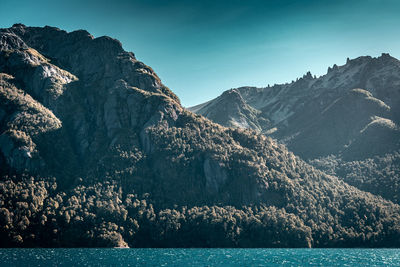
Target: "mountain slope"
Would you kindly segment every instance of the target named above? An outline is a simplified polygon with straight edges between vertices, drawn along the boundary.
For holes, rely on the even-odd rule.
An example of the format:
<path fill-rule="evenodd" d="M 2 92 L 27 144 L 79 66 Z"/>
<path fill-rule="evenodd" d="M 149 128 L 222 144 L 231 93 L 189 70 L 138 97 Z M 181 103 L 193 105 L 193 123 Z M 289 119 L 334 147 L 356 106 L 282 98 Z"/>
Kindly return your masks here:
<path fill-rule="evenodd" d="M 352 60 L 348 59 L 345 65 L 329 68 L 327 74 L 317 78 L 308 73 L 296 81 L 289 84 L 276 85 L 264 88 L 245 87 L 234 89 L 240 96 L 246 106 L 255 109 L 256 118 L 251 116 L 251 120 L 266 121 L 264 125 L 237 125 L 235 127 L 252 128 L 276 139 L 302 158 L 313 163 L 320 162 L 316 165 L 324 170 L 329 169 L 331 174 L 339 176 L 349 182 L 345 177 L 349 177 L 354 172 L 358 173 L 358 181 L 363 177 L 371 177 L 370 168 L 352 169 L 347 168 L 332 170 L 332 157 L 342 162 L 347 162 L 351 166 L 356 166 L 372 164 L 381 168 L 395 169 L 399 168 L 390 161 L 400 150 L 400 61 L 386 54 L 376 58 L 368 57 L 360 57 Z M 367 183 L 377 182 L 385 187 L 375 190 L 378 187 L 368 186 L 369 192 L 391 197 L 389 199 L 397 202 L 400 197 L 398 193 L 392 194 L 393 190 L 391 184 L 397 184 L 395 176 L 391 175 L 385 175 L 377 169 L 374 174 L 381 173 Z M 227 112 L 218 121 L 215 117 L 208 115 L 214 113 L 214 103 L 227 103 L 226 106 L 235 105 L 228 101 L 222 102 L 223 95 L 208 102 L 206 106 L 194 111 L 226 126 L 235 126 L 230 123 L 230 118 L 235 117 L 238 112 L 231 113 Z M 351 180 L 350 183 L 364 190 L 368 188 Z M 387 157 L 388 166 L 383 166 L 382 161 L 377 158 Z M 219 109 L 229 110 L 228 107 L 218 106 Z M 320 164 L 327 163 L 326 167 Z"/>
<path fill-rule="evenodd" d="M 310 166 L 271 139 L 248 130 L 226 128 L 184 109 L 177 98 L 160 80 L 151 68 L 138 61 L 132 53 L 125 52 L 118 41 L 108 37 L 93 38 L 87 31 L 66 32 L 52 27 L 37 28 L 16 24 L 12 28 L 0 30 L 0 98 L 0 153 L 1 172 L 0 189 L 0 234 L 1 246 L 210 246 L 244 246 L 303 247 L 318 246 L 399 246 L 400 234 L 400 206 L 359 190 Z"/>
<path fill-rule="evenodd" d="M 241 96 L 238 90 L 234 89 L 225 92 L 218 98 L 215 101 L 209 102 L 190 108 L 190 110 L 208 118 L 217 123 L 224 125 L 228 127 L 241 128 L 248 128 L 260 131 L 268 122 L 264 120 L 259 115 L 260 112 L 248 105 Z"/>
<path fill-rule="evenodd" d="M 298 155 L 308 159 L 342 153 L 351 158 L 358 159 L 381 154 L 399 148 L 398 140 L 400 136 L 399 120 L 400 96 L 400 61 L 386 54 L 377 58 L 365 57 L 349 60 L 342 66 L 335 66 L 329 69 L 326 75 L 316 78 L 309 73 L 296 81 L 292 83 L 263 88 L 242 87 L 234 90 L 240 95 L 246 105 L 256 110 L 257 118 L 261 118 L 268 123 L 255 127 L 250 124 L 245 127 L 257 130 L 264 127 L 263 133 L 272 133 L 272 136 L 283 142 Z M 364 139 L 381 145 L 385 143 L 388 135 L 392 137 L 387 145 L 388 149 L 383 150 L 367 150 L 360 154 L 354 152 L 361 149 L 361 145 L 357 145 L 359 139 L 362 144 Z M 194 111 L 216 121 L 215 117 L 207 115 L 214 112 L 211 107 L 225 108 L 213 104 L 221 101 L 224 95 L 208 102 L 207 106 Z M 223 125 L 230 126 L 230 118 L 236 117 L 236 113 L 223 114 L 227 119 L 220 118 L 217 122 Z M 347 152 L 347 147 L 352 144 L 357 146 Z M 207 113 L 203 110 L 207 108 Z"/>

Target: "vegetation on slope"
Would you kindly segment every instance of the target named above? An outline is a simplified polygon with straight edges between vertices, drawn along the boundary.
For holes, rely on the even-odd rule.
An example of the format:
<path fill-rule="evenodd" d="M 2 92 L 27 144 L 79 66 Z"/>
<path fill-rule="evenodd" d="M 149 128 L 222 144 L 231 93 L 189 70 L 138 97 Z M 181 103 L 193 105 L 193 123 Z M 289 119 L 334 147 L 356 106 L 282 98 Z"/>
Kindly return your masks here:
<path fill-rule="evenodd" d="M 162 84 L 151 68 L 136 60 L 133 54 L 124 51 L 118 41 L 107 37 L 94 38 L 84 31 L 68 33 L 55 28 L 31 28 L 16 24 L 13 28 L 0 30 L 6 41 L 3 47 L 37 58 L 34 66 L 22 57 L 17 58 L 18 64 L 12 64 L 2 51 L 0 59 L 0 71 L 6 79 L 2 79 L 1 98 L 8 100 L 0 104 L 0 138 L 8 138 L 10 129 L 20 129 L 22 135 L 31 141 L 29 148 L 34 148 L 35 153 L 25 154 L 27 144 L 10 139 L 8 150 L 3 144 L 0 148 L 0 246 L 51 246 L 74 247 L 78 246 L 183 247 L 273 247 L 400 246 L 400 207 L 388 201 L 357 189 L 332 176 L 320 172 L 271 139 L 250 130 L 225 128 L 182 108 L 176 96 Z M 34 124 L 28 113 L 37 116 L 49 115 L 57 127 L 42 128 L 42 123 Z M 45 97 L 49 83 L 61 86 L 56 97 Z M 77 78 L 61 84 L 52 75 L 69 73 Z M 55 66 L 49 77 L 43 75 L 41 67 L 51 61 Z M 26 52 L 28 47 L 35 49 L 36 53 Z M 13 119 L 20 113 L 19 124 Z"/>

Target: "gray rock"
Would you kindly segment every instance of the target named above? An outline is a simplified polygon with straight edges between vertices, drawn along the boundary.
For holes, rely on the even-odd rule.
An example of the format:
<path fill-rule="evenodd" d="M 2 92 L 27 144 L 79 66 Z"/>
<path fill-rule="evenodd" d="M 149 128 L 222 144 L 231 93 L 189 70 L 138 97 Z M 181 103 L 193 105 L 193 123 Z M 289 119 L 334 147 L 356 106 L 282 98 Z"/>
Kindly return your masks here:
<path fill-rule="evenodd" d="M 294 152 L 307 159 L 316 158 L 333 154 L 340 155 L 350 143 L 361 145 L 364 142 L 355 142 L 361 136 L 360 131 L 370 123 L 372 117 L 376 116 L 391 120 L 397 126 L 400 122 L 400 94 L 398 89 L 400 85 L 400 61 L 387 54 L 382 54 L 379 58 L 361 57 L 351 60 L 342 66 L 335 65 L 329 69 L 327 74 L 317 78 L 312 76 L 310 72 L 294 82 L 285 84 L 270 86 L 265 88 L 243 87 L 226 91 L 217 98 L 189 109 L 227 127 L 250 128 L 272 136 L 288 146 Z M 395 139 L 386 140 L 383 136 L 389 137 L 383 129 L 374 131 L 375 135 L 381 136 L 382 144 L 386 149 L 377 150 L 370 146 L 357 148 L 364 151 L 363 155 L 371 157 L 377 153 L 382 154 L 388 153 L 399 148 Z"/>
<path fill-rule="evenodd" d="M 206 158 L 204 161 L 203 167 L 206 180 L 206 189 L 210 191 L 212 193 L 218 193 L 219 188 L 223 185 L 227 179 L 227 174 L 225 169 L 223 168 L 223 164 L 220 163 L 209 158 Z"/>

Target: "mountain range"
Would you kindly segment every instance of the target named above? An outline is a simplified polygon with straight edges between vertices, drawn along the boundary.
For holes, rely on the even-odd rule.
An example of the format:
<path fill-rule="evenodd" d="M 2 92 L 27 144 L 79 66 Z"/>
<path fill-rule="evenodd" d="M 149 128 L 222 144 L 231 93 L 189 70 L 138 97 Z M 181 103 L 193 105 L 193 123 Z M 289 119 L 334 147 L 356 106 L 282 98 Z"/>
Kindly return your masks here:
<path fill-rule="evenodd" d="M 285 136 L 294 141 L 298 131 L 281 125 L 299 125 L 308 120 L 305 112 L 302 118 L 300 111 L 310 105 L 321 112 L 320 116 L 329 116 L 352 99 L 370 105 L 376 119 L 363 122 L 366 139 L 355 134 L 361 142 L 371 137 L 370 131 L 397 135 L 396 99 L 388 90 L 385 98 L 360 89 L 345 92 L 347 96 L 324 109 L 319 103 L 329 96 L 312 86 L 317 81 L 308 75 L 294 85 L 274 86 L 271 90 L 277 99 L 287 99 L 283 94 L 293 97 L 286 103 L 264 105 L 275 109 L 269 111 L 245 99 L 254 92 L 261 94 L 265 90 L 248 88 L 232 90 L 220 97 L 226 104 L 216 106 L 244 115 L 239 118 L 234 115 L 236 128 L 225 127 L 182 107 L 178 98 L 160 79 L 150 67 L 137 60 L 133 53 L 124 51 L 120 42 L 109 37 L 94 37 L 84 30 L 68 32 L 52 27 L 32 27 L 16 24 L 0 32 L 0 246 L 5 247 L 398 247 L 400 243 L 400 206 L 391 199 L 372 194 L 351 185 L 331 173 L 322 171 L 306 162 L 315 152 L 297 156 L 280 143 L 262 133 L 286 132 Z M 306 96 L 301 90 L 300 83 L 308 84 L 314 100 L 300 105 Z M 211 110 L 212 102 L 192 110 L 208 116 L 198 110 Z M 398 62 L 385 56 L 377 60 Z M 331 88 L 339 95 L 340 87 Z M 288 146 L 296 152 L 295 146 L 288 142 Z M 294 113 L 299 118 L 290 120 Z M 394 80 L 392 91 L 396 92 Z"/>
<path fill-rule="evenodd" d="M 345 65 L 329 67 L 327 74 L 317 78 L 309 72 L 301 78 L 290 83 L 271 86 L 263 88 L 243 87 L 226 91 L 217 98 L 189 109 L 222 125 L 230 127 L 253 129 L 272 138 L 285 145 L 298 156 L 324 171 L 342 178 L 347 182 L 364 190 L 380 195 L 399 204 L 400 163 L 399 159 L 400 137 L 400 61 L 384 52 L 380 57 L 363 56 L 352 60 L 348 59 Z"/>

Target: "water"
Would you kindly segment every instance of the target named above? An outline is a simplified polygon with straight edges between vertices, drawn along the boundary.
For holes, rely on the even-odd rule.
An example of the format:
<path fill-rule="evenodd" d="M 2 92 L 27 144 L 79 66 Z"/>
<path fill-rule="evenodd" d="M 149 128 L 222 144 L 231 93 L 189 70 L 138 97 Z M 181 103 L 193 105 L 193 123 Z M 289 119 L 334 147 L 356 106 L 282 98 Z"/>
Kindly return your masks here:
<path fill-rule="evenodd" d="M 400 249 L 0 249 L 0 266 L 66 266 L 70 267 L 75 266 L 400 266 Z"/>

